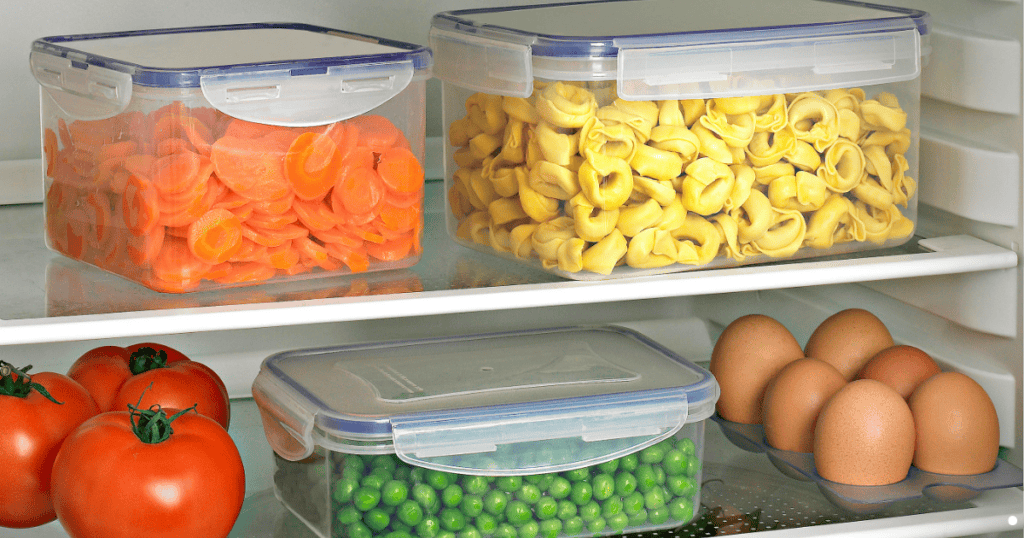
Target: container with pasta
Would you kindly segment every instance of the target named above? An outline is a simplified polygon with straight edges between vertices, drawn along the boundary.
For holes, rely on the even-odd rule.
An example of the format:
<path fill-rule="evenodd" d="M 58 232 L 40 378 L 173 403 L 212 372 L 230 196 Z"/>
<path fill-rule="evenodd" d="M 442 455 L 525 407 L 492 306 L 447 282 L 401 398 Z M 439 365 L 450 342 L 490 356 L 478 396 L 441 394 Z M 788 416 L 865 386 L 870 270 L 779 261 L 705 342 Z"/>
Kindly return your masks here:
<path fill-rule="evenodd" d="M 581 280 L 635 276 L 849 253 L 900 245 L 913 237 L 917 220 L 920 77 L 928 29 L 926 12 L 842 1 L 792 0 L 781 2 L 638 0 L 610 1 L 445 12 L 434 16 L 429 40 L 435 55 L 435 75 L 442 80 L 448 231 L 459 243 Z"/>
<path fill-rule="evenodd" d="M 40 87 L 47 246 L 65 256 L 98 267 L 156 291 L 178 293 L 405 268 L 417 263 L 421 253 L 425 113 L 424 94 L 432 60 L 428 47 L 302 24 L 264 23 L 45 37 L 34 41 L 29 62 Z"/>

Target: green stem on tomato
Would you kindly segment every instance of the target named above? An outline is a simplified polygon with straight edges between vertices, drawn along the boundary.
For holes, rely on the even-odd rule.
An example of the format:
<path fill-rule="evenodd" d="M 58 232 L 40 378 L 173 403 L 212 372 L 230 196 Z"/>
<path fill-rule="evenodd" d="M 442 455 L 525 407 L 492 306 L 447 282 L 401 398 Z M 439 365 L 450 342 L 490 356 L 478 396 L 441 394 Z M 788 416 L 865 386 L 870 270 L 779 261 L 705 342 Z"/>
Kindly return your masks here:
<path fill-rule="evenodd" d="M 153 369 L 167 367 L 167 353 L 163 350 L 157 350 L 151 347 L 146 346 L 140 348 L 131 354 L 129 361 L 129 368 L 133 375 L 137 375 Z"/>
<path fill-rule="evenodd" d="M 195 411 L 197 404 L 182 410 L 169 417 L 157 403 L 147 409 L 141 409 L 137 406 L 141 404 L 143 395 L 136 405 L 128 404 L 133 433 L 144 443 L 155 444 L 168 440 L 173 432 L 171 424 L 174 420 L 189 411 Z"/>
<path fill-rule="evenodd" d="M 64 404 L 55 399 L 47 390 L 43 385 L 32 381 L 31 376 L 27 373 L 33 366 L 28 365 L 20 369 L 16 368 L 12 365 L 4 361 L 0 361 L 0 395 L 12 396 L 16 397 L 25 398 L 34 390 L 49 400 L 57 404 Z"/>

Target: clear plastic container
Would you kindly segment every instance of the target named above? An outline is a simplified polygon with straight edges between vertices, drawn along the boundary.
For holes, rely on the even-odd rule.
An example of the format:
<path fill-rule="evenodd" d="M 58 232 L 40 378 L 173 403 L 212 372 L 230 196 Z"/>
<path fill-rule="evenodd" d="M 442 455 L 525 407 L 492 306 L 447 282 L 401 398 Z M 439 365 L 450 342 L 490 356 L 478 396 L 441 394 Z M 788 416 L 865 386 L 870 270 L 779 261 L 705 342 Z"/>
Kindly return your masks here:
<path fill-rule="evenodd" d="M 917 185 L 921 65 L 927 55 L 928 16 L 925 12 L 844 1 L 796 0 L 785 3 L 725 0 L 711 4 L 670 0 L 603 1 L 442 12 L 433 18 L 429 42 L 435 55 L 435 75 L 443 81 L 443 119 L 447 135 L 445 162 L 449 233 L 463 245 L 541 267 L 571 279 L 605 279 L 830 255 L 898 245 L 912 237 L 917 223 Z"/>
<path fill-rule="evenodd" d="M 321 536 L 363 538 L 375 535 L 438 536 L 447 531 L 462 536 L 593 536 L 677 527 L 690 521 L 699 508 L 705 421 L 713 414 L 719 388 L 710 373 L 630 330 L 611 327 L 574 327 L 284 352 L 265 360 L 252 388 L 275 459 L 275 493 L 282 502 Z"/>
<path fill-rule="evenodd" d="M 40 86 L 47 244 L 52 249 L 161 292 L 183 292 L 408 267 L 418 262 L 421 250 L 426 83 L 433 59 L 426 47 L 303 24 L 249 24 L 49 37 L 34 41 L 29 61 Z"/>

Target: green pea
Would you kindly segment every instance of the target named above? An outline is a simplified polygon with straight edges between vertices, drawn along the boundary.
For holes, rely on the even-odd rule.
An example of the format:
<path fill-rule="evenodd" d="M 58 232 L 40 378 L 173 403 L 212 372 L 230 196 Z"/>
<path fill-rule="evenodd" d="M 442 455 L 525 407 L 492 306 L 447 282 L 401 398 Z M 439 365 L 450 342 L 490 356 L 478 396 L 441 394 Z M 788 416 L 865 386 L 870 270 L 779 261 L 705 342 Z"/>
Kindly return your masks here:
<path fill-rule="evenodd" d="M 471 525 L 467 525 L 463 530 L 458 533 L 458 538 L 482 538 L 482 534 L 478 529 Z"/>
<path fill-rule="evenodd" d="M 650 510 L 661 508 L 665 506 L 666 498 L 663 488 L 659 487 L 655 487 L 644 494 L 644 502 L 647 509 Z"/>
<path fill-rule="evenodd" d="M 622 457 L 618 459 L 619 463 L 619 468 L 626 472 L 634 472 L 637 468 L 639 464 L 639 459 L 638 455 L 634 453 Z"/>
<path fill-rule="evenodd" d="M 621 532 L 628 526 L 629 518 L 625 513 L 620 512 L 620 513 L 614 515 L 606 518 L 607 523 L 611 530 L 617 533 Z"/>
<path fill-rule="evenodd" d="M 539 524 L 533 520 L 529 520 L 520 526 L 518 530 L 518 534 L 519 538 L 536 538 L 539 533 Z"/>
<path fill-rule="evenodd" d="M 558 500 L 565 499 L 571 493 L 572 485 L 567 478 L 559 476 L 555 476 L 548 487 L 547 490 L 548 495 Z"/>
<path fill-rule="evenodd" d="M 593 497 L 599 501 L 604 500 L 612 496 L 615 491 L 615 479 L 610 475 L 602 473 L 595 476 L 592 481 L 593 493 Z"/>
<path fill-rule="evenodd" d="M 601 506 L 595 501 L 591 501 L 586 504 L 579 507 L 579 515 L 587 522 L 591 521 L 601 516 Z"/>
<path fill-rule="evenodd" d="M 437 534 L 436 538 L 456 538 L 456 536 L 454 532 L 447 530 L 443 529 Z"/>
<path fill-rule="evenodd" d="M 463 477 L 462 481 L 462 485 L 465 492 L 470 494 L 481 495 L 489 489 L 489 484 L 486 478 L 482 476 L 472 476 L 468 475 Z"/>
<path fill-rule="evenodd" d="M 677 449 L 672 449 L 665 453 L 665 455 L 662 461 L 662 466 L 666 473 L 671 476 L 678 475 L 685 473 L 686 466 L 688 462 L 687 456 Z"/>
<path fill-rule="evenodd" d="M 498 521 L 496 517 L 489 513 L 483 513 L 475 517 L 474 525 L 482 535 L 487 536 L 493 535 L 498 526 Z"/>
<path fill-rule="evenodd" d="M 558 501 L 550 497 L 545 497 L 539 498 L 534 507 L 534 512 L 539 519 L 544 520 L 555 518 L 558 512 Z"/>
<path fill-rule="evenodd" d="M 600 471 L 601 472 L 612 475 L 616 472 L 619 466 L 619 459 L 614 459 L 607 462 L 602 463 L 597 466 Z"/>
<path fill-rule="evenodd" d="M 667 507 L 664 506 L 656 509 L 648 509 L 648 521 L 653 525 L 664 525 L 669 519 L 670 515 Z"/>
<path fill-rule="evenodd" d="M 354 478 L 348 476 L 336 481 L 334 485 L 334 490 L 332 493 L 332 497 L 336 503 L 344 504 L 351 502 L 353 494 L 359 486 L 359 482 Z"/>
<path fill-rule="evenodd" d="M 377 506 L 380 501 L 381 493 L 379 489 L 368 487 L 360 487 L 353 493 L 353 503 L 356 508 L 362 512 L 366 512 L 371 509 Z"/>
<path fill-rule="evenodd" d="M 394 471 L 398 465 L 398 459 L 393 455 L 384 454 L 373 456 L 370 463 L 371 467 L 376 468 L 381 468 L 387 470 L 389 473 Z"/>
<path fill-rule="evenodd" d="M 566 500 L 557 501 L 557 517 L 562 520 L 565 521 L 570 518 L 576 516 L 578 512 L 578 507 L 570 501 Z"/>
<path fill-rule="evenodd" d="M 413 529 L 412 527 L 396 519 L 395 514 L 389 514 L 393 516 L 391 522 L 390 528 L 394 531 L 402 531 L 406 532 L 411 533 Z"/>
<path fill-rule="evenodd" d="M 384 483 L 388 480 L 388 478 L 375 473 L 371 473 L 363 477 L 360 483 L 363 487 L 366 487 L 378 490 L 382 488 Z"/>
<path fill-rule="evenodd" d="M 424 518 L 420 523 L 416 525 L 417 536 L 421 538 L 436 538 L 441 529 L 440 520 L 435 516 L 429 516 Z"/>
<path fill-rule="evenodd" d="M 541 498 L 542 494 L 539 488 L 533 484 L 525 483 L 516 493 L 516 498 L 519 500 L 529 504 L 534 504 Z"/>
<path fill-rule="evenodd" d="M 632 493 L 636 490 L 638 485 L 636 477 L 631 472 L 622 472 L 615 476 L 615 493 L 621 496 L 626 496 Z"/>
<path fill-rule="evenodd" d="M 409 482 L 416 483 L 425 482 L 427 470 L 421 467 L 412 467 L 409 476 Z"/>
<path fill-rule="evenodd" d="M 629 518 L 629 526 L 634 527 L 642 526 L 647 523 L 648 517 L 648 513 L 646 509 L 642 509 L 642 510 L 635 514 L 627 514 Z"/>
<path fill-rule="evenodd" d="M 540 536 L 544 538 L 556 538 L 562 530 L 562 521 L 557 519 L 548 519 L 546 520 L 542 520 L 539 525 Z"/>
<path fill-rule="evenodd" d="M 568 471 L 564 472 L 563 475 L 566 478 L 571 481 L 576 482 L 589 479 L 590 473 L 589 468 L 581 468 Z"/>
<path fill-rule="evenodd" d="M 673 499 L 669 504 L 668 507 L 671 518 L 675 521 L 683 523 L 689 522 L 693 518 L 694 514 L 693 506 L 692 502 L 684 498 Z"/>
<path fill-rule="evenodd" d="M 629 515 L 633 515 L 637 514 L 645 509 L 644 497 L 642 493 L 635 491 L 623 498 L 623 510 Z"/>
<path fill-rule="evenodd" d="M 451 484 L 442 491 L 441 498 L 443 504 L 448 507 L 455 507 L 461 504 L 464 495 L 463 490 L 458 484 Z"/>
<path fill-rule="evenodd" d="M 390 516 L 385 511 L 380 508 L 374 508 L 364 513 L 363 518 L 363 522 L 371 529 L 378 532 L 381 531 L 390 524 Z"/>
<path fill-rule="evenodd" d="M 581 481 L 573 484 L 572 491 L 570 495 L 573 502 L 579 506 L 589 503 L 593 496 L 593 489 L 590 483 Z"/>
<path fill-rule="evenodd" d="M 404 464 L 394 469 L 392 475 L 393 479 L 398 480 L 404 481 L 408 482 L 411 476 L 411 470 L 409 466 Z"/>
<path fill-rule="evenodd" d="M 512 500 L 508 505 L 505 512 L 507 521 L 513 525 L 518 527 L 532 519 L 532 512 L 529 506 L 524 502 L 520 500 Z"/>
<path fill-rule="evenodd" d="M 394 530 L 384 535 L 384 538 L 412 538 L 411 532 L 404 530 Z"/>
<path fill-rule="evenodd" d="M 692 457 L 688 460 L 685 473 L 687 476 L 694 477 L 698 475 L 701 469 L 701 465 L 700 458 Z"/>
<path fill-rule="evenodd" d="M 688 456 L 692 456 L 696 454 L 696 446 L 693 440 L 687 437 L 685 437 L 677 442 L 676 447 L 686 455 Z"/>
<path fill-rule="evenodd" d="M 691 496 L 696 490 L 696 483 L 694 479 L 684 475 L 675 475 L 673 476 L 669 476 L 666 481 L 666 485 L 669 491 L 676 496 Z"/>
<path fill-rule="evenodd" d="M 497 488 L 502 491 L 508 493 L 514 492 L 521 488 L 523 483 L 523 478 L 520 476 L 503 476 L 497 478 L 496 483 Z"/>
<path fill-rule="evenodd" d="M 623 500 L 619 497 L 615 496 L 605 500 L 601 503 L 602 511 L 602 516 L 606 518 L 606 519 L 623 511 Z"/>
<path fill-rule="evenodd" d="M 349 505 L 344 508 L 337 513 L 336 519 L 338 523 L 344 526 L 350 525 L 361 520 L 362 513 L 353 506 Z"/>
<path fill-rule="evenodd" d="M 347 536 L 350 538 L 373 538 L 373 531 L 362 522 L 355 522 L 347 528 Z"/>
<path fill-rule="evenodd" d="M 564 533 L 568 536 L 577 536 L 582 533 L 585 523 L 581 517 L 577 516 L 574 516 L 565 520 L 564 519 L 563 528 Z"/>
<path fill-rule="evenodd" d="M 453 508 L 444 508 L 439 517 L 442 528 L 455 532 L 461 531 L 466 525 L 466 520 L 465 515 L 458 510 Z"/>
<path fill-rule="evenodd" d="M 557 475 L 550 473 L 546 473 L 548 474 L 536 475 L 537 479 L 533 484 L 537 486 L 541 491 L 545 491 L 549 489 L 551 484 L 557 476 Z"/>
<path fill-rule="evenodd" d="M 664 448 L 660 445 L 656 444 L 648 447 L 642 450 L 639 455 L 641 463 L 653 464 L 662 462 L 665 452 Z"/>
<path fill-rule="evenodd" d="M 436 513 L 440 508 L 441 503 L 438 498 L 436 491 L 431 487 L 425 483 L 417 483 L 413 486 L 412 493 L 412 498 L 418 502 L 424 509 L 428 513 Z"/>
<path fill-rule="evenodd" d="M 406 483 L 398 480 L 390 480 L 384 484 L 381 490 L 382 500 L 385 504 L 392 506 L 397 506 L 403 503 L 407 500 L 409 491 Z"/>
<path fill-rule="evenodd" d="M 510 524 L 506 522 L 501 522 L 496 529 L 493 534 L 494 538 L 517 538 L 517 532 L 515 527 Z"/>
<path fill-rule="evenodd" d="M 424 514 L 423 510 L 420 504 L 412 500 L 406 500 L 397 508 L 396 513 L 399 520 L 408 525 L 413 526 L 417 525 L 422 521 Z"/>
<path fill-rule="evenodd" d="M 483 506 L 485 511 L 493 515 L 498 515 L 503 513 L 508 503 L 508 496 L 505 492 L 498 490 L 490 490 L 483 496 Z"/>
<path fill-rule="evenodd" d="M 598 517 L 588 522 L 587 523 L 587 530 L 592 533 L 595 534 L 599 533 L 604 530 L 607 525 L 606 520 L 602 517 Z"/>
<path fill-rule="evenodd" d="M 668 475 L 667 474 L 661 465 L 654 465 L 653 468 L 654 473 L 656 482 L 660 485 L 665 484 Z"/>
<path fill-rule="evenodd" d="M 656 474 L 652 466 L 648 464 L 644 464 L 637 468 L 635 475 L 637 482 L 637 489 L 640 491 L 645 493 L 658 485 Z"/>
<path fill-rule="evenodd" d="M 464 496 L 462 501 L 459 506 L 463 513 L 468 517 L 476 517 L 482 514 L 484 510 L 484 504 L 483 499 L 480 495 L 474 494 L 468 494 Z"/>
<path fill-rule="evenodd" d="M 442 491 L 452 483 L 452 474 L 441 471 L 431 470 L 426 473 L 426 482 L 438 491 Z"/>

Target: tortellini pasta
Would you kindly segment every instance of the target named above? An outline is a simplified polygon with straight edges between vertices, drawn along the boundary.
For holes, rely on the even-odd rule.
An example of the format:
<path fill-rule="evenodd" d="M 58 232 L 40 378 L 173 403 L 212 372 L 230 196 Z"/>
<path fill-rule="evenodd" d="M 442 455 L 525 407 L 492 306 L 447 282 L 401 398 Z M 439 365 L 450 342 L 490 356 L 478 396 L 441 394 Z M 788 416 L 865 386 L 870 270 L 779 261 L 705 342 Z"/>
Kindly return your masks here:
<path fill-rule="evenodd" d="M 860 88 L 706 99 L 627 101 L 616 96 L 614 82 L 538 82 L 530 98 L 474 94 L 467 98 L 465 116 L 449 123 L 450 162 L 456 166 L 447 189 L 449 210 L 457 222 L 456 237 L 520 259 L 537 259 L 543 268 L 610 275 L 619 265 L 641 269 L 706 265 L 718 259 L 739 262 L 792 257 L 803 249 L 829 249 L 844 243 L 882 244 L 912 235 L 915 223 L 899 209 L 909 208 L 918 188 L 906 156 L 913 141 L 906 114 L 894 94 L 882 92 L 870 97 Z"/>

